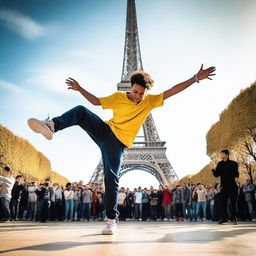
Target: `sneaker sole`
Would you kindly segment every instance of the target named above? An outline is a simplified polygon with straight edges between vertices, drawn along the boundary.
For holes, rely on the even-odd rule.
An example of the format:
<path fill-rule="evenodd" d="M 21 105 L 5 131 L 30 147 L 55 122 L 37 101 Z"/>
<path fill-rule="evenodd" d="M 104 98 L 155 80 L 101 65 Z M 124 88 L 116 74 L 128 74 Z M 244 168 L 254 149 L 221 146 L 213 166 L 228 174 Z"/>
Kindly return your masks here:
<path fill-rule="evenodd" d="M 102 234 L 105 235 L 113 235 L 115 233 L 111 231 L 102 231 Z"/>
<path fill-rule="evenodd" d="M 34 118 L 29 118 L 27 122 L 29 126 L 34 132 L 42 134 L 47 140 L 52 140 L 53 134 L 47 126 L 39 120 Z"/>

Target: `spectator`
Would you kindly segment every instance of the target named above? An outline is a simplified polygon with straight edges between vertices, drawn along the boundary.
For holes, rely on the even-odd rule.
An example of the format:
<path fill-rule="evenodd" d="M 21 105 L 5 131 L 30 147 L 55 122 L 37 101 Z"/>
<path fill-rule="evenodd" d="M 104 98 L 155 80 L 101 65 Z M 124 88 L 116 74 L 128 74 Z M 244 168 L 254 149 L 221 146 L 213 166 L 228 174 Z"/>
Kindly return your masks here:
<path fill-rule="evenodd" d="M 249 220 L 254 221 L 256 220 L 255 217 L 255 201 L 254 197 L 255 191 L 255 186 L 252 184 L 251 179 L 247 179 L 246 182 L 247 183 L 243 186 L 242 190 L 245 196 L 245 200 L 248 212 L 249 218 Z"/>
<path fill-rule="evenodd" d="M 134 195 L 135 209 L 135 219 L 141 221 L 142 219 L 142 194 L 141 187 L 138 187 L 138 191 L 137 192 L 136 191 Z"/>
<path fill-rule="evenodd" d="M 19 208 L 18 217 L 19 220 L 25 220 L 27 219 L 28 207 L 28 183 L 25 183 L 24 185 L 24 189 L 22 191 L 21 195 Z"/>
<path fill-rule="evenodd" d="M 95 186 L 91 187 L 92 194 L 92 198 L 91 211 L 92 216 L 93 220 L 97 220 L 97 211 L 96 207 L 97 201 L 97 192 L 95 187 L 93 187 Z"/>
<path fill-rule="evenodd" d="M 211 187 L 209 190 L 209 192 L 207 196 L 209 203 L 210 212 L 211 220 L 214 221 L 216 220 L 215 208 L 214 201 L 215 194 L 214 187 Z"/>
<path fill-rule="evenodd" d="M 17 175 L 15 181 L 13 188 L 12 188 L 10 205 L 11 219 L 14 220 L 18 220 L 19 207 L 20 203 L 21 194 L 22 192 L 25 188 L 22 182 L 22 175 Z"/>
<path fill-rule="evenodd" d="M 175 203 L 173 202 L 173 198 L 172 199 L 171 206 L 170 221 L 172 221 L 176 218 L 175 215 Z M 173 194 L 176 190 L 176 185 L 174 184 L 172 184 L 170 188 L 170 189 L 172 196 L 173 197 Z"/>
<path fill-rule="evenodd" d="M 80 192 L 78 187 L 74 187 L 73 189 L 74 195 L 74 200 L 73 198 L 74 204 L 73 213 L 73 217 L 72 215 L 74 221 L 77 221 L 78 219 L 78 209 L 80 201 Z"/>
<path fill-rule="evenodd" d="M 102 187 L 101 190 L 100 188 L 98 192 L 97 190 L 97 216 L 98 220 L 99 220 L 103 221 L 105 218 L 105 205 L 104 194 L 104 190 Z"/>
<path fill-rule="evenodd" d="M 82 194 L 82 200 L 83 204 L 81 220 L 86 220 L 90 221 L 91 219 L 91 212 L 92 196 L 92 191 L 90 190 L 88 185 L 85 185 Z"/>
<path fill-rule="evenodd" d="M 63 190 L 60 185 L 58 185 L 55 192 L 55 203 L 56 215 L 56 219 L 60 221 L 61 220 L 63 220 L 63 212 L 62 208 L 63 210 L 64 200 L 64 194 Z"/>
<path fill-rule="evenodd" d="M 38 218 L 43 224 L 47 220 L 49 216 L 50 202 L 50 191 L 49 184 L 46 180 L 46 182 L 42 184 L 40 184 L 40 188 L 37 191 L 38 198 L 39 202 L 38 214 Z"/>
<path fill-rule="evenodd" d="M 151 220 L 156 221 L 157 219 L 157 206 L 158 202 L 157 191 L 156 189 L 152 190 L 151 189 L 150 200 L 150 208 Z"/>
<path fill-rule="evenodd" d="M 83 182 L 81 179 L 78 184 L 79 194 L 79 199 L 78 214 L 78 219 L 81 219 L 79 220 L 83 219 L 83 215 L 82 217 L 83 211 L 83 198 L 82 194 L 84 190 L 84 187 Z"/>
<path fill-rule="evenodd" d="M 119 216 L 119 220 L 124 221 L 126 220 L 126 211 L 125 213 L 126 207 L 126 195 L 124 187 L 121 187 L 119 191 L 118 198 L 118 206 Z"/>
<path fill-rule="evenodd" d="M 175 211 L 176 221 L 184 221 L 183 204 L 184 201 L 183 196 L 182 189 L 180 185 L 176 185 L 176 189 L 174 193 L 173 194 L 173 199 L 175 206 Z"/>
<path fill-rule="evenodd" d="M 65 221 L 72 221 L 73 213 L 74 203 L 73 198 L 74 200 L 74 190 L 73 192 L 71 183 L 67 183 L 66 186 L 66 190 L 64 191 L 65 205 Z"/>
<path fill-rule="evenodd" d="M 52 187 L 51 185 L 50 188 L 50 197 L 51 195 L 50 199 L 51 203 L 50 204 L 50 220 L 54 221 L 55 220 L 57 219 L 56 214 L 57 216 L 56 205 L 56 195 L 55 195 L 57 187 L 58 187 L 58 184 L 57 183 L 53 183 Z"/>
<path fill-rule="evenodd" d="M 135 212 L 131 209 L 134 209 L 134 197 L 133 192 L 128 189 L 127 191 L 126 202 L 126 216 L 127 218 L 125 219 L 129 220 L 133 218 L 134 217 L 133 213 Z"/>
<path fill-rule="evenodd" d="M 165 216 L 164 217 L 164 212 L 162 204 L 163 198 L 163 186 L 161 185 L 159 185 L 159 188 L 157 192 L 158 201 L 157 208 L 157 219 L 159 220 L 163 220 Z"/>
<path fill-rule="evenodd" d="M 0 176 L 0 182 L 2 182 L 0 193 L 0 198 L 1 206 L 0 208 L 2 212 L 1 214 L 2 218 L 3 221 L 8 222 L 10 221 L 10 208 L 11 192 L 15 182 L 15 180 L 11 175 L 12 172 L 10 167 L 6 166 L 3 169 L 3 176 Z"/>
<path fill-rule="evenodd" d="M 214 210 L 216 218 L 216 221 L 219 221 L 221 217 L 221 193 L 220 195 L 221 190 L 220 183 L 216 183 L 214 187 Z"/>
<path fill-rule="evenodd" d="M 150 196 L 148 192 L 147 188 L 144 188 L 143 192 L 142 193 L 142 221 L 146 221 L 149 217 L 150 213 L 150 207 L 149 203 L 150 199 Z"/>
<path fill-rule="evenodd" d="M 197 187 L 194 192 L 195 194 L 196 192 L 198 200 L 197 203 L 197 207 L 196 212 L 197 220 L 200 219 L 200 213 L 202 210 L 202 216 L 201 220 L 204 221 L 206 221 L 206 208 L 207 204 L 206 199 L 207 192 L 204 186 L 200 183 L 199 184 L 198 182 Z"/>
<path fill-rule="evenodd" d="M 190 221 L 197 221 L 196 211 L 197 207 L 197 203 L 198 197 L 196 193 L 195 194 L 196 185 L 194 184 L 192 184 L 191 189 L 191 199 L 190 214 Z"/>
<path fill-rule="evenodd" d="M 135 193 L 137 192 L 137 188 L 134 188 L 133 193 L 132 191 L 133 198 L 132 202 L 133 202 L 131 205 L 132 218 L 135 219 Z"/>
<path fill-rule="evenodd" d="M 169 185 L 164 185 L 163 194 L 162 203 L 164 210 L 164 217 L 165 215 L 164 221 L 170 220 L 171 219 L 170 215 L 171 211 L 172 195 L 172 194 L 168 186 Z"/>
<path fill-rule="evenodd" d="M 28 213 L 27 218 L 32 221 L 32 220 L 34 221 L 36 220 L 37 208 L 37 193 L 36 195 L 37 188 L 37 184 L 36 182 L 32 182 L 31 185 L 28 186 Z"/>
<path fill-rule="evenodd" d="M 188 186 L 187 183 L 184 183 L 184 187 L 182 189 L 184 202 L 183 203 L 183 210 L 184 216 L 186 220 L 190 219 L 190 214 L 191 198 L 192 200 L 191 194 L 190 183 Z"/>

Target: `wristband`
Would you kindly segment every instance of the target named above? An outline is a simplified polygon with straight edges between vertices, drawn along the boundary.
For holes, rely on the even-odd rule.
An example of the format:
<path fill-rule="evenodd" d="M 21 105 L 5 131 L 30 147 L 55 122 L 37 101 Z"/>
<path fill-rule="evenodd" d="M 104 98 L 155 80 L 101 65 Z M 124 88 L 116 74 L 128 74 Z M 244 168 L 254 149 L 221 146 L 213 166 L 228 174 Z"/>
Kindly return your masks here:
<path fill-rule="evenodd" d="M 196 73 L 194 76 L 195 81 L 198 83 L 199 83 L 199 79 Z"/>

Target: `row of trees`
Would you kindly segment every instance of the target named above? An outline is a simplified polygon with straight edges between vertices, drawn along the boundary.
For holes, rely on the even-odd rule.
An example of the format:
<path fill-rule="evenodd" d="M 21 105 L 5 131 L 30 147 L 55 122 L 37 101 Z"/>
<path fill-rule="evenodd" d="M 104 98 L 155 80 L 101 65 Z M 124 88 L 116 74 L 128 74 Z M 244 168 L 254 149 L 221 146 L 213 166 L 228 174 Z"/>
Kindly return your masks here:
<path fill-rule="evenodd" d="M 51 165 L 49 159 L 40 152 L 35 149 L 28 141 L 24 139 L 14 135 L 11 131 L 4 127 L 5 126 L 0 125 L 0 165 L 2 166 L 7 165 L 11 167 L 13 171 L 13 176 L 21 173 L 24 177 L 25 181 L 34 181 L 43 182 L 47 178 L 51 178 L 55 182 L 64 185 L 68 182 L 68 179 L 61 175 L 51 169 Z"/>
<path fill-rule="evenodd" d="M 209 156 L 213 156 L 223 148 L 233 147 L 239 140 L 245 136 L 247 137 L 251 137 L 251 133 L 256 127 L 256 82 L 249 87 L 241 91 L 239 95 L 235 97 L 224 111 L 220 115 L 220 120 L 213 125 L 208 132 L 206 136 L 207 142 L 207 152 Z"/>

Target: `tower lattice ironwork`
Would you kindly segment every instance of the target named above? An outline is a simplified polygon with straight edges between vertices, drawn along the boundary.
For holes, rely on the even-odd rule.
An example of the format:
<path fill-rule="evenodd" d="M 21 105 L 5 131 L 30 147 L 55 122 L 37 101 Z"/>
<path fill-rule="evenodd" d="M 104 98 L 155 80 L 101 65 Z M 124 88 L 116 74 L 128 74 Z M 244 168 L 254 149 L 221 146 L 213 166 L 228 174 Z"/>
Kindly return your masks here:
<path fill-rule="evenodd" d="M 165 142 L 160 140 L 152 115 L 151 113 L 147 118 L 143 125 L 142 136 L 137 136 L 136 139 L 131 148 L 126 148 L 124 154 L 123 160 L 120 172 L 120 177 L 126 173 L 133 170 L 142 170 L 154 175 L 161 184 L 172 184 L 178 177 L 166 156 L 166 151 Z M 130 76 L 133 71 L 138 70 L 143 70 L 140 48 L 136 12 L 135 0 L 127 0 L 127 6 L 126 29 L 123 63 L 121 81 L 117 86 L 118 91 L 130 91 Z M 90 183 L 98 186 L 103 184 L 104 174 L 102 158 L 101 159 L 91 178 Z"/>

